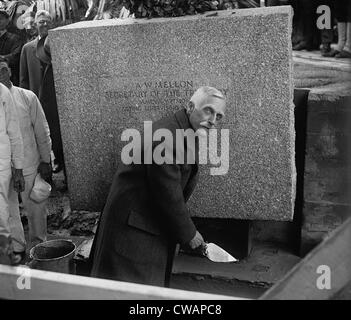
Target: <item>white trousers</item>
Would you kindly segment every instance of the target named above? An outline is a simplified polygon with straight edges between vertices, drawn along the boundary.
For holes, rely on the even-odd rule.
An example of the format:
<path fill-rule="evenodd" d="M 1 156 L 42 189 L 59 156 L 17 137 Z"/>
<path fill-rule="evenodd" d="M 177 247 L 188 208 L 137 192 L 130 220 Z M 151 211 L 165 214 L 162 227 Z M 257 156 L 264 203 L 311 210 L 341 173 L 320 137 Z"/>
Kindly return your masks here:
<path fill-rule="evenodd" d="M 27 217 L 28 223 L 30 248 L 41 242 L 46 241 L 47 237 L 47 199 L 39 203 L 31 200 L 29 196 L 33 186 L 37 172 L 32 173 L 24 176 L 25 182 L 25 191 L 21 193 L 22 202 L 23 206 L 23 211 Z M 15 216 L 20 215 L 18 199 L 16 192 L 10 191 L 9 202 L 9 206 L 10 214 Z"/>
<path fill-rule="evenodd" d="M 7 170 L 0 171 L 0 234 L 12 238 L 13 250 L 16 251 L 21 251 L 25 250 L 25 239 L 23 227 L 21 220 L 19 211 L 10 210 L 10 197 L 17 197 L 17 193 L 14 191 L 13 186 L 11 169 Z"/>

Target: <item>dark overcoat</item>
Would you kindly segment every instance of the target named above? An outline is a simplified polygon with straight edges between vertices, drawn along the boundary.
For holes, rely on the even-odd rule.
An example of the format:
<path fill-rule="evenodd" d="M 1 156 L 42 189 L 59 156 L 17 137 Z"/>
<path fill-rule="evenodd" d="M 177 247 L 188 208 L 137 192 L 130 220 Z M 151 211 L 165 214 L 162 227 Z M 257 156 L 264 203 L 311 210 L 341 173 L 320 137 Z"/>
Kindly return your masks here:
<path fill-rule="evenodd" d="M 52 141 L 52 149 L 57 160 L 61 163 L 63 163 L 63 154 L 62 141 L 58 111 L 56 96 L 52 66 L 51 62 L 45 63 L 40 60 L 37 55 L 37 49 L 39 38 L 37 38 L 29 42 L 23 46 L 20 59 L 20 87 L 33 91 L 38 97 L 42 105 L 50 130 L 50 134 Z"/>
<path fill-rule="evenodd" d="M 186 203 L 193 191 L 197 181 L 198 166 L 197 161 L 192 164 L 187 163 L 181 164 L 132 164 L 128 165 L 120 164 L 115 175 L 100 221 L 91 252 L 92 268 L 92 276 L 137 283 L 161 286 L 166 286 L 170 276 L 176 243 L 184 244 L 190 241 L 195 235 L 196 230 L 187 207 Z M 181 110 L 170 117 L 153 123 L 153 131 L 162 128 L 168 128 L 176 138 L 176 129 L 187 129 L 191 127 L 185 110 Z M 187 159 L 186 144 L 183 158 Z M 152 144 L 153 149 L 160 142 Z"/>
<path fill-rule="evenodd" d="M 39 97 L 40 88 L 42 83 L 43 73 L 43 67 L 40 62 L 36 55 L 36 50 L 39 39 L 37 36 L 35 39 L 25 44 L 22 49 L 20 59 L 20 87 L 27 89 L 32 91 Z"/>
<path fill-rule="evenodd" d="M 0 55 L 2 55 L 8 60 L 12 73 L 11 80 L 16 87 L 19 83 L 19 63 L 21 50 L 23 43 L 17 35 L 10 33 L 6 31 L 0 38 Z"/>

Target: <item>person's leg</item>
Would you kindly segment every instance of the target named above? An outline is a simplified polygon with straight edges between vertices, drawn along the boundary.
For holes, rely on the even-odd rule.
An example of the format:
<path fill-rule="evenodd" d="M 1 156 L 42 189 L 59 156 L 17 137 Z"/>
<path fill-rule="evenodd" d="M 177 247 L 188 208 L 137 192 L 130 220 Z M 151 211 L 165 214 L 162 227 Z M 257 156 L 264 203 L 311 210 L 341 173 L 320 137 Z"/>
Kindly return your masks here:
<path fill-rule="evenodd" d="M 11 231 L 9 221 L 9 206 L 8 199 L 10 188 L 11 175 L 11 171 L 10 169 L 8 170 L 4 170 L 0 171 L 0 235 L 4 237 L 5 238 L 9 238 L 11 235 Z"/>
<path fill-rule="evenodd" d="M 301 0 L 292 0 L 290 4 L 291 4 L 294 13 L 293 18 L 292 42 L 293 47 L 294 47 L 299 44 L 299 42 L 303 41 L 303 23 L 301 9 Z"/>
<path fill-rule="evenodd" d="M 331 14 L 330 21 L 331 19 L 331 24 L 330 29 L 324 29 L 320 31 L 321 35 L 321 44 L 322 42 L 321 51 L 321 55 L 325 57 L 330 57 L 336 55 L 332 52 L 335 51 L 331 49 L 331 44 L 333 43 L 334 35 L 333 29 L 334 13 L 333 1 L 329 0 L 328 1 L 324 0 L 319 2 L 319 5 L 327 5 L 330 9 Z"/>
<path fill-rule="evenodd" d="M 338 42 L 335 50 L 339 52 L 342 50 L 345 45 L 346 41 L 346 22 L 338 22 L 337 24 L 338 38 Z"/>
<path fill-rule="evenodd" d="M 175 258 L 179 251 L 179 245 L 171 244 L 168 249 L 167 264 L 165 270 L 165 277 L 164 286 L 169 288 L 171 283 L 171 279 L 173 264 L 173 262 Z"/>
<path fill-rule="evenodd" d="M 26 247 L 26 243 L 25 238 L 23 227 L 21 220 L 19 206 L 18 198 L 18 194 L 13 188 L 13 181 L 11 181 L 9 195 L 9 222 L 11 230 L 11 234 L 13 246 L 13 250 L 18 253 L 25 252 Z"/>
<path fill-rule="evenodd" d="M 32 173 L 32 174 L 24 176 L 26 187 L 25 191 L 21 194 L 24 208 L 26 212 L 28 221 L 29 234 L 30 248 L 41 242 L 46 241 L 47 237 L 47 200 L 38 203 L 30 199 L 30 193 L 33 187 L 35 179 L 37 172 Z"/>
<path fill-rule="evenodd" d="M 345 23 L 346 38 L 344 46 L 343 46 L 341 51 L 334 56 L 337 58 L 351 58 L 351 24 L 350 22 L 346 22 L 348 23 Z"/>
<path fill-rule="evenodd" d="M 351 1 L 349 0 L 347 4 L 346 15 L 347 13 L 346 21 L 347 19 L 346 32 L 346 40 L 345 45 L 343 49 L 343 51 L 346 51 L 347 53 L 351 53 Z"/>
<path fill-rule="evenodd" d="M 19 263 L 22 259 L 21 255 L 14 254 L 12 235 L 11 231 L 10 220 L 9 201 L 8 199 L 11 186 L 11 180 L 12 176 L 11 169 L 0 171 L 0 264 L 15 265 Z"/>
<path fill-rule="evenodd" d="M 338 41 L 336 48 L 336 51 L 339 52 L 342 50 L 345 45 L 346 39 L 346 31 L 347 15 L 345 11 L 346 7 L 345 6 L 346 4 L 344 0 L 337 0 L 339 1 L 335 1 L 334 6 L 335 10 L 335 14 L 337 21 Z"/>
<path fill-rule="evenodd" d="M 335 57 L 334 56 L 338 58 L 345 45 L 346 41 L 346 33 L 347 17 L 347 13 L 346 9 L 348 0 L 339 0 L 333 2 L 333 9 L 337 23 L 337 27 L 338 41 L 335 49 L 332 50 L 327 54 L 323 56 L 333 57 Z"/>
<path fill-rule="evenodd" d="M 303 40 L 298 43 L 297 45 L 293 46 L 293 50 L 303 50 L 305 49 L 310 51 L 319 47 L 316 42 L 316 38 L 320 35 L 316 26 L 316 18 L 317 0 L 310 0 L 308 1 L 302 1 L 298 4 L 301 6 L 301 17 L 303 25 Z"/>
<path fill-rule="evenodd" d="M 342 21 L 340 25 L 340 30 L 341 36 L 340 34 L 341 39 L 338 43 L 337 50 L 341 51 L 334 56 L 337 58 L 351 58 L 351 1 L 349 0 L 343 0 L 339 3 L 338 7 L 339 6 L 338 12 L 340 21 Z M 338 30 L 338 36 L 339 34 L 339 28 Z M 338 29 L 339 27 L 339 22 L 338 24 Z"/>
<path fill-rule="evenodd" d="M 346 40 L 345 45 L 343 49 L 344 50 L 350 52 L 351 52 L 351 22 L 347 22 L 346 29 Z"/>
<path fill-rule="evenodd" d="M 323 56 L 331 51 L 331 45 L 333 38 L 333 30 L 331 29 L 323 29 L 325 30 L 321 30 L 321 40 L 322 44 L 321 53 Z"/>

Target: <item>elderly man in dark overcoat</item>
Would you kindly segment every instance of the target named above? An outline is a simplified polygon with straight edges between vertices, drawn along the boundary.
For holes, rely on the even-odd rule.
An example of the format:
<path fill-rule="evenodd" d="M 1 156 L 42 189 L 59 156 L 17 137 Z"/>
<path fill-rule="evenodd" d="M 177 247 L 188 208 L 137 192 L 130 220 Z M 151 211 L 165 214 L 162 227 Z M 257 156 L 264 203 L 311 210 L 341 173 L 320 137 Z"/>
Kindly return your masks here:
<path fill-rule="evenodd" d="M 160 146 L 160 141 L 153 141 L 151 147 L 152 161 L 145 163 L 145 152 L 150 149 L 142 142 L 140 149 L 142 162 L 126 164 L 122 161 L 117 170 L 103 211 L 93 245 L 90 258 L 92 262 L 92 276 L 130 282 L 160 286 L 168 286 L 170 278 L 174 254 L 177 243 L 188 246 L 194 250 L 204 244 L 204 239 L 196 229 L 186 204 L 197 183 L 199 143 L 197 138 L 192 148 L 188 148 L 186 138 L 183 137 L 184 162 L 178 161 L 168 162 L 161 164 L 154 156 L 155 149 Z M 224 115 L 225 109 L 225 100 L 223 94 L 217 89 L 210 87 L 200 87 L 193 95 L 188 105 L 170 117 L 154 122 L 151 130 L 168 129 L 174 139 L 177 135 L 177 130 L 182 129 L 207 134 L 207 130 L 214 128 Z M 179 141 L 170 143 L 174 159 L 178 157 Z M 189 151 L 192 155 L 188 156 Z"/>

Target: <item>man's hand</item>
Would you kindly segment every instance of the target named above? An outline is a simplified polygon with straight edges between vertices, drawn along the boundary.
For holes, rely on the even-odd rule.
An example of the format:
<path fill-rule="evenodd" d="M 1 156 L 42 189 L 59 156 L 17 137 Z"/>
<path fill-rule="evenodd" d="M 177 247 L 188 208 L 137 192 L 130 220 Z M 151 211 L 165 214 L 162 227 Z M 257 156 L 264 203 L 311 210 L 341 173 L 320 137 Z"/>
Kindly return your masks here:
<path fill-rule="evenodd" d="M 21 169 L 13 169 L 13 176 L 14 190 L 18 193 L 23 192 L 25 189 L 25 183 L 23 175 L 23 170 Z"/>
<path fill-rule="evenodd" d="M 51 164 L 49 163 L 41 162 L 38 167 L 38 172 L 45 181 L 50 182 L 52 178 L 52 171 Z"/>
<path fill-rule="evenodd" d="M 193 250 L 199 247 L 205 243 L 203 238 L 201 234 L 197 231 L 196 232 L 196 233 L 193 239 L 189 241 L 188 245 L 189 245 L 192 250 L 193 248 Z"/>

